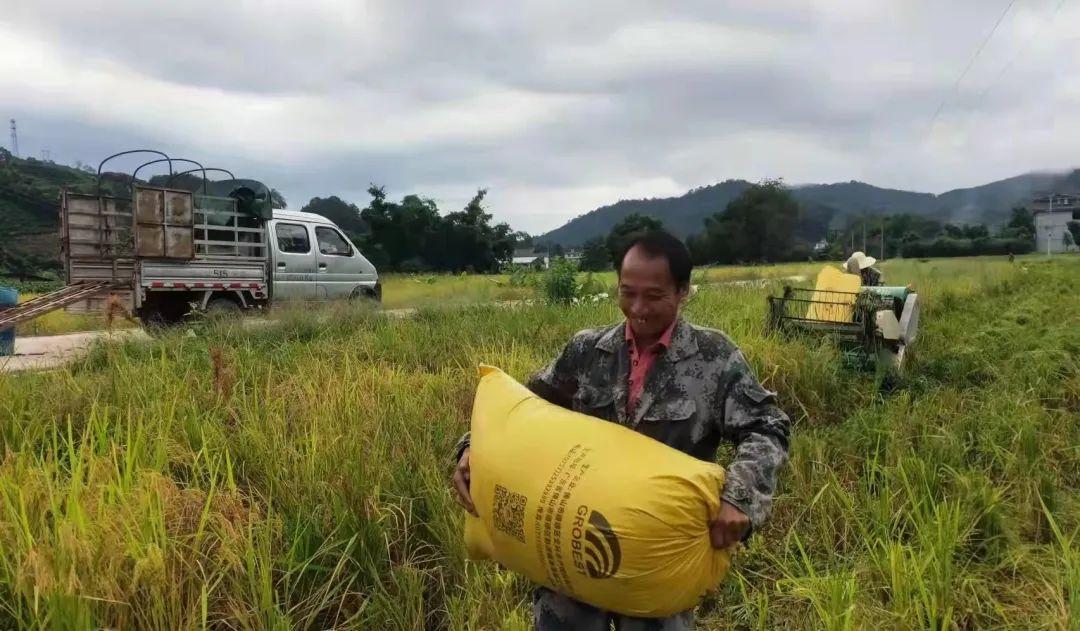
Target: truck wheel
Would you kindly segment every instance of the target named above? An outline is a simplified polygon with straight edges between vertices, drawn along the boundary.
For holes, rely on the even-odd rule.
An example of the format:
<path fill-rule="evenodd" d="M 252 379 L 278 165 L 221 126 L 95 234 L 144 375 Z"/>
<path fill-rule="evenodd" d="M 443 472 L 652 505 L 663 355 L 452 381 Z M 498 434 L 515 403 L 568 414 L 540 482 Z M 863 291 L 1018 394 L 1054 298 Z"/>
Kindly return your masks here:
<path fill-rule="evenodd" d="M 211 299 L 207 304 L 206 312 L 209 317 L 217 319 L 223 319 L 241 314 L 241 307 L 234 301 L 227 298 L 219 297 Z"/>
<path fill-rule="evenodd" d="M 171 311 L 158 309 L 153 309 L 148 311 L 143 312 L 139 317 L 145 331 L 152 337 L 158 337 L 166 335 L 170 332 L 177 329 L 185 320 L 184 316 Z"/>
<path fill-rule="evenodd" d="M 372 289 L 365 287 L 355 287 L 350 296 L 350 301 L 362 301 L 366 303 L 371 303 L 373 304 L 378 302 L 378 298 L 376 294 Z"/>

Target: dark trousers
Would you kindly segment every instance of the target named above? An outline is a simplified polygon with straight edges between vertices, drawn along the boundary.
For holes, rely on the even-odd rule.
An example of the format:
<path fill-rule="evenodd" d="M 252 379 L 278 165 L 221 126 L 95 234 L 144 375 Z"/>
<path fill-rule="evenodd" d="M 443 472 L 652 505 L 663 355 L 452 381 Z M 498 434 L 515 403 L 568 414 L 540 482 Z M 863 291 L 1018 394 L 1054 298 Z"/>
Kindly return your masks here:
<path fill-rule="evenodd" d="M 687 611 L 664 618 L 639 618 L 602 611 L 597 608 L 542 587 L 534 591 L 534 622 L 536 631 L 608 631 L 613 627 L 618 631 L 689 631 L 693 629 L 693 611 Z"/>

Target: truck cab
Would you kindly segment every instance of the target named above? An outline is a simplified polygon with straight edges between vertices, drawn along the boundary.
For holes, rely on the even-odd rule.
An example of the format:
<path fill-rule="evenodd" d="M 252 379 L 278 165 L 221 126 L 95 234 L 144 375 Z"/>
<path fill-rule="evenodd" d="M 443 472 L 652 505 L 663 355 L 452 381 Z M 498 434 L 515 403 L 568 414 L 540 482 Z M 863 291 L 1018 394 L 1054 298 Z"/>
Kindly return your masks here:
<path fill-rule="evenodd" d="M 376 269 L 340 229 L 330 220 L 317 214 L 287 210 L 275 210 L 268 227 L 271 244 L 272 295 L 275 301 L 286 300 L 317 301 L 364 298 L 381 300 L 381 286 Z"/>

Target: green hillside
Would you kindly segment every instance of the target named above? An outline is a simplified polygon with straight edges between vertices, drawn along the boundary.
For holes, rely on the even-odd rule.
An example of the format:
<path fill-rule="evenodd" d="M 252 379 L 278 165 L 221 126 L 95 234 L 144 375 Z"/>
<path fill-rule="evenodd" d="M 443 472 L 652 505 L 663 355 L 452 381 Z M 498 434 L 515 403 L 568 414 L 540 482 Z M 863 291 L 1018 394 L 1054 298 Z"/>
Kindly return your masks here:
<path fill-rule="evenodd" d="M 835 227 L 847 218 L 865 214 L 870 216 L 905 213 L 931 217 L 941 222 L 974 223 L 997 225 L 1005 223 L 1013 206 L 1028 204 L 1033 197 L 1050 192 L 1080 192 L 1080 169 L 1067 174 L 1031 173 L 971 188 L 953 190 L 940 195 L 882 188 L 856 181 L 841 183 L 794 186 L 791 190 L 805 211 L 799 235 L 810 242 L 824 237 L 830 224 Z M 724 209 L 727 204 L 751 184 L 744 180 L 729 180 L 718 184 L 696 188 L 679 197 L 622 201 L 595 209 L 538 238 L 538 242 L 558 244 L 568 247 L 578 246 L 593 237 L 606 236 L 614 225 L 633 212 L 661 219 L 668 229 L 683 237 L 701 232 L 705 218 Z"/>

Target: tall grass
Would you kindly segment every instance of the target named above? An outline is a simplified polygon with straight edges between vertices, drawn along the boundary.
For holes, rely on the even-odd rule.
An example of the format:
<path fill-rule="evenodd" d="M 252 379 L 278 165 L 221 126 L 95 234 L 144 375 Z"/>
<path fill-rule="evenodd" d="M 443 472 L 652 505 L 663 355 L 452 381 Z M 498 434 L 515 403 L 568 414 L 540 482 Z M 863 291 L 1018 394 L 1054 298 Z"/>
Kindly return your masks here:
<path fill-rule="evenodd" d="M 529 629 L 528 583 L 491 565 L 464 562 L 460 513 L 448 491 L 446 454 L 466 425 L 479 362 L 495 363 L 521 379 L 551 358 L 574 331 L 619 319 L 616 306 L 611 302 L 575 307 L 522 306 L 426 310 L 409 319 L 388 318 L 358 306 L 332 306 L 313 319 L 309 310 L 285 310 L 277 321 L 258 328 L 213 323 L 148 343 L 101 346 L 69 370 L 0 376 L 0 627 L 491 629 Z M 791 463 L 784 473 L 772 522 L 738 555 L 735 572 L 698 610 L 701 627 L 742 629 L 1068 629 L 1080 606 L 1079 499 L 1080 472 L 1079 259 L 1028 260 L 1012 265 L 999 261 L 889 262 L 889 282 L 910 281 L 926 300 L 921 337 L 911 354 L 905 386 L 885 397 L 878 393 L 872 376 L 846 372 L 828 342 L 774 337 L 764 329 L 766 287 L 713 285 L 696 294 L 688 307 L 689 319 L 732 334 L 797 423 Z"/>

